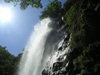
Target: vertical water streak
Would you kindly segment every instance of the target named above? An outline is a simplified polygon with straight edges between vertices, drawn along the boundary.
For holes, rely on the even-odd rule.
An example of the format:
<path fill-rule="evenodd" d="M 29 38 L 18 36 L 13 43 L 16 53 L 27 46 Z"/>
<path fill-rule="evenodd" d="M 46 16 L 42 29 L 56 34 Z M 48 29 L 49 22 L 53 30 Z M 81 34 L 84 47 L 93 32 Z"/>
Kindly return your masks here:
<path fill-rule="evenodd" d="M 41 75 L 42 70 L 46 62 L 46 60 L 49 55 L 50 53 L 51 55 L 52 50 L 52 48 L 53 50 L 58 40 L 58 33 L 54 30 L 52 29 L 55 29 L 51 26 L 55 26 L 52 24 L 54 24 L 52 20 L 50 18 L 46 18 L 48 19 L 45 19 L 41 21 L 36 25 L 34 26 L 34 30 L 25 49 L 25 51 L 24 51 L 20 62 L 18 75 Z M 54 33 L 53 34 L 53 35 L 50 34 Z"/>

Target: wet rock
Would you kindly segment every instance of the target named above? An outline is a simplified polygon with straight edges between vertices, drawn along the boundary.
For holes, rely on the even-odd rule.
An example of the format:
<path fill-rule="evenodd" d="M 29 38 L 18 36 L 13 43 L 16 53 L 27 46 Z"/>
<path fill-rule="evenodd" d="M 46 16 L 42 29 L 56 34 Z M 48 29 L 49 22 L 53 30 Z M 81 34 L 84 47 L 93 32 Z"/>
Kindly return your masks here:
<path fill-rule="evenodd" d="M 61 69 L 62 67 L 63 62 L 57 62 L 53 64 L 53 72 Z"/>
<path fill-rule="evenodd" d="M 63 60 L 67 57 L 65 55 L 65 58 L 63 54 L 62 56 L 61 56 L 56 60 L 61 61 L 65 61 Z"/>
<path fill-rule="evenodd" d="M 61 47 L 57 50 L 60 51 L 64 48 Z"/>
<path fill-rule="evenodd" d="M 44 69 L 42 72 L 42 75 L 49 75 L 49 74 L 48 70 Z"/>

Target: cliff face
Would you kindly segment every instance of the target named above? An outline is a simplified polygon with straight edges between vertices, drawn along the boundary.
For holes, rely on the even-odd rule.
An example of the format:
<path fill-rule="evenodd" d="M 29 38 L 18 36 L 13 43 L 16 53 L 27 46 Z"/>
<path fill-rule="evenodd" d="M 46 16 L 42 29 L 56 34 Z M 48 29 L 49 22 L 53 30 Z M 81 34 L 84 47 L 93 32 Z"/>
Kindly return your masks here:
<path fill-rule="evenodd" d="M 99 35 L 100 29 L 100 21 L 99 23 L 100 17 L 100 1 L 98 0 L 67 0 L 67 1 L 64 6 L 64 21 L 67 26 L 67 31 L 65 35 L 60 43 L 60 45 L 57 52 L 53 55 L 51 57 L 51 61 L 47 62 L 50 63 L 52 63 L 52 66 L 48 65 L 48 68 L 45 68 L 42 73 L 42 75 L 99 75 L 100 63 L 99 58 L 100 60 L 100 33 Z M 54 58 L 56 61 L 51 62 Z"/>

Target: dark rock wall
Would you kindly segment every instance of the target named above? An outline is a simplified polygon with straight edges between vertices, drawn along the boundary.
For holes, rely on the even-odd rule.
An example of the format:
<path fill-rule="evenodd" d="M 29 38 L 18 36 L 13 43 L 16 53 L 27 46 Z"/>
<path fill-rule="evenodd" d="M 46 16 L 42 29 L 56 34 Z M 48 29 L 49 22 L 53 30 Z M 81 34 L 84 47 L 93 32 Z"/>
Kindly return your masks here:
<path fill-rule="evenodd" d="M 54 62 L 52 67 L 49 70 L 45 68 L 42 73 L 42 75 L 100 75 L 99 71 L 100 69 L 100 32 L 100 0 L 67 0 L 64 6 L 64 21 L 67 26 L 68 29 L 65 35 L 67 35 L 68 36 L 63 38 L 63 42 L 61 46 L 58 49 L 59 54 L 58 52 L 59 58 L 58 56 L 58 61 Z M 66 49 L 68 47 L 67 52 L 66 52 L 60 56 L 60 52 L 64 52 Z M 66 57 L 64 60 L 65 55 Z M 63 58 L 63 61 L 60 60 L 62 60 Z"/>

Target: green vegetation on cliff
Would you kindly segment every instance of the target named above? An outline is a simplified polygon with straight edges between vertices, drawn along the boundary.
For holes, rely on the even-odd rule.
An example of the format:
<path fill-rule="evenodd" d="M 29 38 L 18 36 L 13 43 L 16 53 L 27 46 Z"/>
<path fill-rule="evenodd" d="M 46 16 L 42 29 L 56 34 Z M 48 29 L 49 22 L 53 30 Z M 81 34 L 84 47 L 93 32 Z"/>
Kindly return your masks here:
<path fill-rule="evenodd" d="M 100 30 L 100 21 L 99 23 L 100 17 L 100 1 L 98 0 L 67 0 L 65 4 L 64 3 L 64 8 L 62 9 L 64 9 L 63 13 L 64 11 L 63 17 L 64 15 L 64 21 L 68 28 L 68 30 L 67 34 L 70 34 L 70 47 L 71 51 L 66 54 L 67 57 L 66 60 L 61 63 L 63 64 L 57 66 L 53 66 L 53 69 L 54 75 L 60 75 L 58 74 L 64 75 L 68 74 L 69 75 L 99 75 L 100 63 L 99 59 L 100 57 L 100 38 L 99 34 Z M 63 67 L 66 67 L 66 69 L 66 71 L 62 72 L 64 71 L 60 71 L 58 70 L 62 70 L 56 67 L 64 68 Z M 55 71 L 59 71 L 59 73 L 55 73 Z M 67 68 L 66 66 L 67 62 L 68 64 Z M 58 64 L 57 62 L 56 64 Z"/>
<path fill-rule="evenodd" d="M 100 21 L 99 23 L 100 17 L 100 1 L 94 0 L 77 0 L 77 1 L 73 3 L 74 0 L 69 0 L 68 1 L 68 2 L 70 1 L 71 6 L 67 8 L 65 15 L 64 18 L 65 16 L 65 22 L 69 28 L 69 32 L 67 33 L 71 33 L 71 37 L 70 38 L 71 40 L 70 45 L 71 51 L 68 56 L 69 63 L 69 67 L 68 71 L 69 70 L 68 74 L 71 75 L 81 74 L 82 75 L 97 75 L 99 72 L 100 66 L 99 62 L 100 54 L 99 48 L 100 50 L 100 38 L 99 34 L 100 30 L 99 27 L 100 29 Z M 65 4 L 69 4 L 70 3 L 65 2 L 67 3 Z M 67 6 L 69 5 L 65 5 Z"/>

